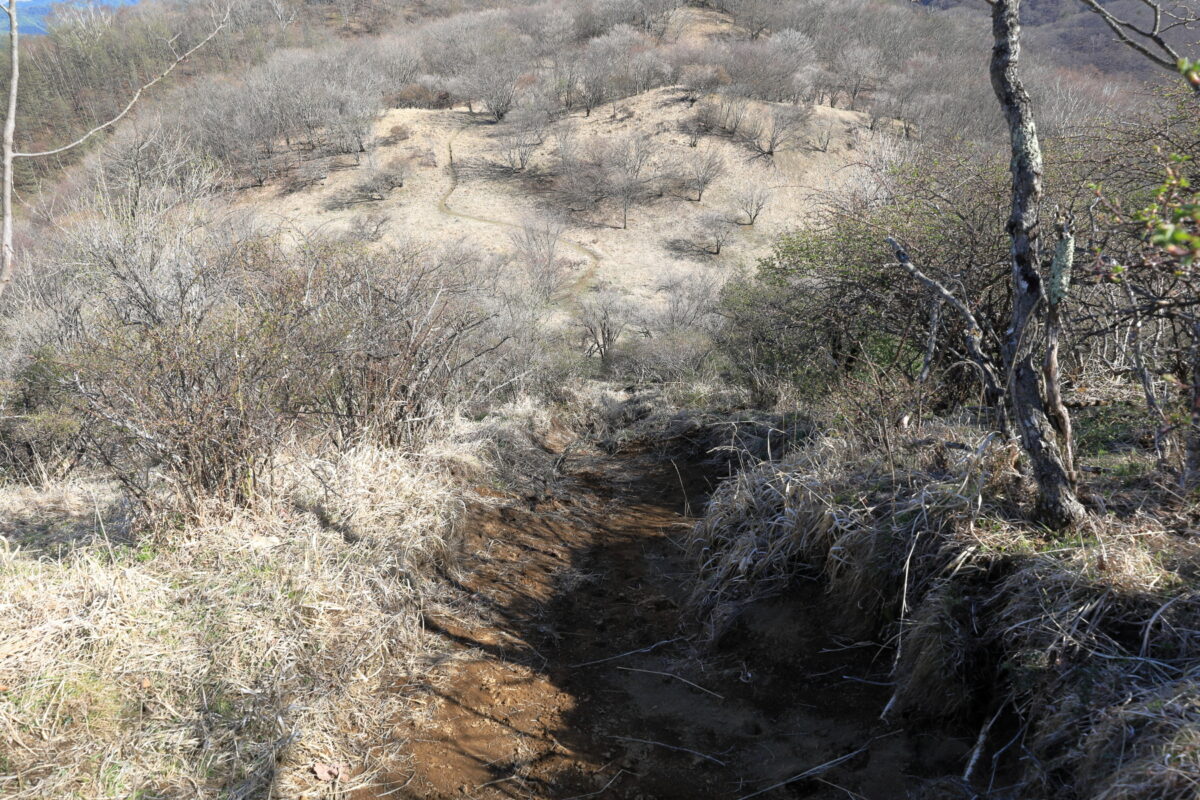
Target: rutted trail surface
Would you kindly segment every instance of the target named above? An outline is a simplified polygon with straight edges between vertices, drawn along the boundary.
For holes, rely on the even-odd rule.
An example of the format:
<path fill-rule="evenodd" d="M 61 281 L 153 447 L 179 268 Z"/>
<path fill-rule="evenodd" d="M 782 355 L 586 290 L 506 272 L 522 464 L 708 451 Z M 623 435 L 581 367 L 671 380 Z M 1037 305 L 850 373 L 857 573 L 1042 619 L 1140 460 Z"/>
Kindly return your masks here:
<path fill-rule="evenodd" d="M 941 736 L 914 736 L 888 727 L 877 719 L 890 691 L 886 682 L 887 656 L 874 647 L 835 642 L 821 629 L 827 614 L 816 582 L 788 600 L 759 605 L 716 649 L 699 647 L 700 636 L 679 611 L 687 591 L 686 570 L 675 538 L 692 523 L 685 510 L 699 508 L 707 486 L 699 471 L 639 453 L 612 456 L 583 451 L 563 460 L 569 480 L 553 494 L 473 510 L 466 533 L 467 563 L 459 582 L 463 608 L 429 613 L 425 626 L 448 641 L 454 653 L 421 700 L 423 711 L 408 725 L 414 773 L 396 777 L 388 796 L 428 800 L 435 798 L 666 798 L 901 797 L 917 776 L 953 772 L 967 750 L 966 742 Z M 791 779 L 834 760 L 810 778 Z"/>

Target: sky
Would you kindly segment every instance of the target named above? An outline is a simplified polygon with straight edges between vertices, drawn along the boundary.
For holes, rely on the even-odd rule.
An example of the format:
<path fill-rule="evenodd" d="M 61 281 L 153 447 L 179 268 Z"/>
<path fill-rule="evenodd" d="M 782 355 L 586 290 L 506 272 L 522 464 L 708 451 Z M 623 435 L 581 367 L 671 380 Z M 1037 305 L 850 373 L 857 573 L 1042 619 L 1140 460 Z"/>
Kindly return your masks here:
<path fill-rule="evenodd" d="M 19 9 L 21 13 L 21 22 L 25 33 L 37 33 L 41 28 L 41 23 L 44 17 L 49 13 L 51 6 L 57 4 L 60 0 L 32 0 L 32 2 L 19 2 Z M 97 5 L 129 5 L 137 0 L 82 0 L 84 4 L 91 2 Z M 79 3 L 81 0 L 74 0 Z"/>

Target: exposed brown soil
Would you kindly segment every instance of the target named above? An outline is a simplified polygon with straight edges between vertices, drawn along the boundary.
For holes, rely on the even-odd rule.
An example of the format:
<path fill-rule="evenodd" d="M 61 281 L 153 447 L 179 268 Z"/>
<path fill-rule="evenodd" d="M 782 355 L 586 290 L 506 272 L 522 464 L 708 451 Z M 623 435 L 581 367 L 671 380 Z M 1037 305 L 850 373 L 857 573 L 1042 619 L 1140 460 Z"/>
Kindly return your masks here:
<path fill-rule="evenodd" d="M 754 796 L 765 798 L 898 798 L 925 776 L 961 771 L 969 743 L 950 734 L 909 732 L 878 721 L 889 695 L 887 651 L 832 638 L 827 622 L 831 612 L 817 583 L 803 586 L 787 598 L 755 606 L 717 648 L 703 648 L 699 632 L 679 612 L 686 592 L 686 569 L 673 537 L 685 529 L 706 488 L 701 472 L 639 454 L 612 456 L 592 453 L 573 456 L 565 466 L 571 482 L 554 496 L 534 497 L 503 507 L 478 507 L 469 520 L 462 611 L 429 613 L 427 628 L 448 640 L 455 654 L 424 699 L 424 713 L 407 725 L 415 771 L 382 788 L 392 797 L 432 800 L 436 798 L 743 798 L 858 750 L 858 754 L 817 775 Z"/>

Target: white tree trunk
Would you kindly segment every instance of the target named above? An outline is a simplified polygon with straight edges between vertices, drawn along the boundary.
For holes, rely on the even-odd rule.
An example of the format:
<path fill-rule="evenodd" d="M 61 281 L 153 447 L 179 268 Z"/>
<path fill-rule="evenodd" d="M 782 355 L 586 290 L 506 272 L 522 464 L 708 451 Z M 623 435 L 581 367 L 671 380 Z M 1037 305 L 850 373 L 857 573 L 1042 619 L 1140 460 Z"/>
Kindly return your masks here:
<path fill-rule="evenodd" d="M 9 19 L 10 53 L 11 64 L 7 108 L 3 139 L 3 183 L 2 194 L 3 228 L 0 263 L 0 296 L 6 290 L 12 279 L 15 265 L 13 222 L 14 156 L 15 129 L 19 83 L 19 24 L 16 0 L 9 0 L 6 9 Z"/>

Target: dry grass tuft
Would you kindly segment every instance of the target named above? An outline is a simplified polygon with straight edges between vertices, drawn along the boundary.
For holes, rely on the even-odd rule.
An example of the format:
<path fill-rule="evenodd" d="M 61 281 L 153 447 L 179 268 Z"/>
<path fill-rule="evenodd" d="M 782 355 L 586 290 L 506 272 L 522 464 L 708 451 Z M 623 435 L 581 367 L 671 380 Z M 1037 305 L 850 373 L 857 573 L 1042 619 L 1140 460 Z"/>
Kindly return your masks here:
<path fill-rule="evenodd" d="M 102 523 L 115 513 L 93 498 L 113 498 L 109 490 L 82 484 L 45 490 L 5 489 L 5 503 L 15 503 L 74 531 L 54 559 L 28 541 L 0 539 L 0 739 L 0 794 L 13 798 L 223 797 L 316 796 L 370 782 L 385 771 L 402 773 L 401 741 L 395 731 L 435 654 L 422 635 L 422 607 L 436 591 L 432 568 L 452 566 L 462 501 L 443 464 L 448 446 L 435 458 L 366 446 L 324 459 L 300 455 L 276 470 L 275 506 L 252 512 L 214 506 L 193 528 L 118 538 Z M 311 766 L 315 763 L 348 764 L 354 777 L 335 786 L 317 783 Z"/>
<path fill-rule="evenodd" d="M 725 482 L 713 495 L 708 512 L 685 541 L 696 571 L 691 607 L 715 639 L 734 622 L 744 605 L 783 591 L 797 579 L 820 577 L 846 618 L 840 622 L 857 635 L 867 630 L 893 643 L 896 692 L 884 713 L 987 722 L 1003 713 L 1018 729 L 1025 796 L 1074 796 L 1112 799 L 1193 797 L 1200 778 L 1200 601 L 1188 587 L 1200 568 L 1200 549 L 1185 539 L 1165 533 L 1151 518 L 1099 519 L 1092 530 L 1063 540 L 1022 522 L 1021 507 L 1027 502 L 1012 450 L 989 439 L 970 441 L 968 429 L 937 423 L 879 449 L 846 438 L 818 437 L 778 462 L 757 462 Z M 991 743 L 974 777 L 980 781 L 993 771 L 988 759 L 1004 743 Z M 931 788 L 932 796 L 957 795 L 965 786 L 955 781 Z"/>
<path fill-rule="evenodd" d="M 451 443 L 458 472 L 468 475 L 477 482 L 491 482 L 500 484 L 499 488 L 509 491 L 541 491 L 557 477 L 558 457 L 549 446 L 551 438 L 569 438 L 565 428 L 561 428 L 550 409 L 532 397 L 522 396 L 494 409 L 483 420 L 475 421 L 459 418 L 452 426 L 452 435 L 444 440 Z M 463 457 L 464 445 L 469 446 L 470 463 Z"/>
<path fill-rule="evenodd" d="M 1161 687 L 1107 710 L 1085 740 L 1082 763 L 1079 773 L 1081 784 L 1095 800 L 1132 800 L 1151 797 L 1166 800 L 1184 800 L 1196 796 L 1196 777 L 1200 772 L 1200 684 L 1194 676 Z"/>
<path fill-rule="evenodd" d="M 874 618 L 882 608 L 901 600 L 914 566 L 936 557 L 941 548 L 937 537 L 923 534 L 948 531 L 958 523 L 972 519 L 980 509 L 982 487 L 1007 456 L 993 453 L 989 439 L 965 450 L 937 448 L 931 457 L 922 453 L 914 460 L 929 460 L 935 464 L 909 465 L 904 474 L 848 439 L 824 435 L 776 462 L 764 461 L 735 475 L 714 493 L 705 516 L 685 543 L 698 573 L 690 606 L 706 620 L 714 637 L 726 628 L 744 604 L 781 592 L 798 576 L 824 573 L 833 591 L 854 599 L 855 612 Z M 902 492 L 910 486 L 921 487 L 906 495 Z"/>

